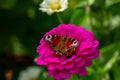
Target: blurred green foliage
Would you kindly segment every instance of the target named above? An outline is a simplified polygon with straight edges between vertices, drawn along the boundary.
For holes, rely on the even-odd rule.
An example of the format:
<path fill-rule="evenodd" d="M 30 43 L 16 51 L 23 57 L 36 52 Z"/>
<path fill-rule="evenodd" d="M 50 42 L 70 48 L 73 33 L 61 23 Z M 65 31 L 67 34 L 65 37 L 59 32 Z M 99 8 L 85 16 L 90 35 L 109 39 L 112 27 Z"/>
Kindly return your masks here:
<path fill-rule="evenodd" d="M 63 12 L 54 14 L 50 16 L 38 10 L 39 6 L 39 4 L 43 1 L 41 0 L 0 0 L 0 55 L 7 54 L 18 56 L 19 55 L 27 55 L 31 56 L 33 60 L 37 55 L 36 51 L 36 47 L 38 46 L 40 38 L 44 35 L 44 33 L 55 27 L 60 23 L 56 15 L 57 14 L 61 15 L 60 16 L 66 24 L 71 23 L 78 25 L 90 30 L 94 33 L 95 37 L 95 39 L 99 40 L 100 45 L 99 46 L 101 56 L 97 59 L 93 61 L 93 65 L 92 66 L 87 68 L 88 74 L 87 76 L 83 77 L 76 75 L 71 76 L 69 80 L 120 80 L 120 51 L 120 0 L 69 0 L 69 4 L 68 9 Z M 46 78 L 48 79 L 43 79 L 45 78 L 39 76 L 39 80 L 53 80 L 53 78 L 49 77 Z M 0 72 L 1 70 L 3 65 L 0 64 Z M 0 79 L 0 80 L 4 80 L 1 74 Z M 44 73 L 45 69 L 42 68 L 41 69 Z M 18 69 L 24 66 L 18 66 L 20 67 L 16 69 Z M 7 66 L 9 67 L 9 63 Z M 14 71 L 18 71 L 20 70 L 16 70 Z M 34 65 L 34 64 L 35 63 L 31 64 Z"/>

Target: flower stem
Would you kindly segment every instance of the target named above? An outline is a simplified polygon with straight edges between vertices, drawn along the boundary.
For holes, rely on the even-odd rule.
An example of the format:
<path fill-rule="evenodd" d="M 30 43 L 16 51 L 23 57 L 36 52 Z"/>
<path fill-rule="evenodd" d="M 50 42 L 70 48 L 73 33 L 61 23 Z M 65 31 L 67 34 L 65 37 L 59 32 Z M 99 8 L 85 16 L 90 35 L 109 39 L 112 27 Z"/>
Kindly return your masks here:
<path fill-rule="evenodd" d="M 58 14 L 56 14 L 57 17 L 60 23 L 64 23 L 64 22 L 60 15 Z"/>

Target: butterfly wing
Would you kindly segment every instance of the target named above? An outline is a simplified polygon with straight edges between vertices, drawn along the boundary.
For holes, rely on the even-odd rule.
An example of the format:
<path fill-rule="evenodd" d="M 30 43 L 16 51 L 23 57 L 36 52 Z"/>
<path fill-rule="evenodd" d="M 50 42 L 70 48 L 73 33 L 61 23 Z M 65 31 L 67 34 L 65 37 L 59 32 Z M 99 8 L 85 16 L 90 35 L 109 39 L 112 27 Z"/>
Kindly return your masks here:
<path fill-rule="evenodd" d="M 60 40 L 60 36 L 54 35 L 49 35 L 44 37 L 44 41 L 53 49 Z"/>
<path fill-rule="evenodd" d="M 64 55 L 67 57 L 71 57 L 75 52 L 78 45 L 78 41 L 72 38 L 68 37 L 67 37 L 65 42 L 66 48 L 64 50 L 66 51 Z"/>

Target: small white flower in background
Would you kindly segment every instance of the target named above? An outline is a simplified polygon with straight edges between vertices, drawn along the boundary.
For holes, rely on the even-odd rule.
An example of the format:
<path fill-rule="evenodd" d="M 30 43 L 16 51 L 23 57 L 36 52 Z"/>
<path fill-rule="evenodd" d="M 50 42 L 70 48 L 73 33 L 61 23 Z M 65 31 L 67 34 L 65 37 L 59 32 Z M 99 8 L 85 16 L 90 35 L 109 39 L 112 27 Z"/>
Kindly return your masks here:
<path fill-rule="evenodd" d="M 40 5 L 40 6 L 39 10 L 43 10 L 42 11 L 47 13 L 49 15 L 53 14 L 55 12 L 61 12 L 65 10 L 67 8 L 68 4 L 68 0 L 44 0 Z"/>
<path fill-rule="evenodd" d="M 42 73 L 39 67 L 33 66 L 28 67 L 26 70 L 21 71 L 19 76 L 18 79 L 19 80 L 37 80 L 38 77 L 40 73 Z M 43 77 L 45 77 L 45 74 L 46 74 L 47 77 L 47 73 L 45 73 L 43 73 Z"/>

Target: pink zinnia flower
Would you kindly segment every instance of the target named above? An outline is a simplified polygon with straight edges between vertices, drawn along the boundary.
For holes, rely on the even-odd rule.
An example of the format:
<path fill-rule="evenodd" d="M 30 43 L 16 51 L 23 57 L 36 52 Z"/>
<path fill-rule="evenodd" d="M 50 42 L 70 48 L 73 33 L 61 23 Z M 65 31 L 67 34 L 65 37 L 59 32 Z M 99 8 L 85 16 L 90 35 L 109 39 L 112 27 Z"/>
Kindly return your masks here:
<path fill-rule="evenodd" d="M 85 76 L 87 72 L 86 71 L 86 66 L 90 66 L 92 64 L 92 60 L 93 58 L 97 58 L 99 55 L 99 49 L 98 51 L 97 47 L 99 44 L 99 42 L 98 41 L 94 39 L 94 35 L 88 30 L 84 30 L 83 27 L 72 25 L 74 24 L 60 24 L 59 26 L 54 28 L 50 31 L 45 34 L 45 36 L 48 35 L 57 35 L 66 36 L 66 35 L 78 41 L 79 45 L 78 45 L 76 50 L 74 54 L 71 57 L 67 58 L 61 56 L 60 58 L 58 55 L 56 55 L 55 51 L 52 50 L 49 45 L 45 42 L 43 38 L 40 40 L 40 44 L 37 48 L 37 53 L 39 53 L 39 55 L 36 60 L 36 63 L 39 65 L 46 67 L 46 68 L 48 71 L 48 75 L 49 75 L 53 76 L 56 80 L 60 80 L 61 78 L 65 78 L 65 79 L 70 77 L 72 73 L 73 74 L 79 74 L 81 76 Z"/>

